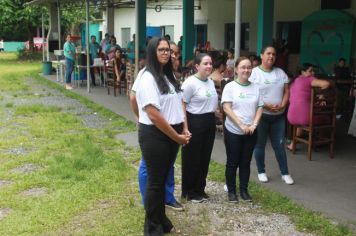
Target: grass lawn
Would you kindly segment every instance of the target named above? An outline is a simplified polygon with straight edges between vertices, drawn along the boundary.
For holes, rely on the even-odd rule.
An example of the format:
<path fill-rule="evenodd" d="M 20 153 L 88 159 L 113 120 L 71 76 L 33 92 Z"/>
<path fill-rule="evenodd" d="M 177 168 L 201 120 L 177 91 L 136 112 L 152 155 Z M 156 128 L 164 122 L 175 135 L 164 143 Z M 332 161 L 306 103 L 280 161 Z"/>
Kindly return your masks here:
<path fill-rule="evenodd" d="M 58 106 L 45 106 L 36 104 L 28 105 L 17 105 L 19 100 L 35 100 L 39 97 L 51 97 L 52 94 L 45 92 L 36 95 L 26 80 L 39 77 L 40 62 L 17 62 L 12 54 L 6 54 L 0 53 L 0 102 L 1 106 L 0 119 L 0 180 L 3 184 L 0 188 L 0 210 L 7 215 L 0 220 L 0 235 L 56 235 L 69 234 L 118 235 L 141 235 L 143 220 L 143 208 L 140 203 L 137 189 L 136 170 L 130 165 L 139 155 L 136 150 L 130 150 L 121 142 L 114 139 L 114 133 L 125 132 L 135 129 L 134 125 L 109 111 L 77 95 L 70 94 L 72 98 L 77 98 L 92 110 L 97 111 L 105 122 L 105 128 L 87 128 L 75 114 Z M 36 167 L 34 172 L 15 171 L 24 166 Z M 26 193 L 40 190 L 45 193 L 41 195 L 32 195 Z M 15 150 L 19 150 L 23 154 L 18 154 Z M 71 94 L 63 90 L 64 93 Z"/>
<path fill-rule="evenodd" d="M 129 148 L 114 138 L 115 134 L 135 130 L 135 125 L 110 111 L 88 100 L 42 78 L 38 74 L 41 68 L 39 62 L 17 62 L 15 54 L 1 53 L 0 60 L 0 235 L 142 235 L 144 211 L 140 201 L 137 183 L 137 172 L 133 165 L 138 161 L 140 154 L 138 150 Z M 274 212 L 288 215 L 299 231 L 321 235 L 352 235 L 351 231 L 342 225 L 335 225 L 321 215 L 302 208 L 283 196 L 270 191 L 256 183 L 251 183 L 250 191 L 256 203 L 262 206 L 266 212 Z M 52 90 L 64 94 L 63 99 L 71 99 L 82 103 L 91 112 L 81 111 L 80 115 L 91 115 L 95 111 L 105 125 L 101 127 L 90 127 L 85 125 L 78 115 L 72 112 L 70 107 L 32 103 L 27 101 L 36 101 L 40 98 L 57 98 L 55 93 L 47 92 Z M 224 166 L 211 162 L 209 180 L 224 182 Z M 28 81 L 51 88 L 35 91 Z M 196 230 L 206 236 L 206 230 L 202 228 Z M 27 167 L 33 171 L 21 171 Z"/>

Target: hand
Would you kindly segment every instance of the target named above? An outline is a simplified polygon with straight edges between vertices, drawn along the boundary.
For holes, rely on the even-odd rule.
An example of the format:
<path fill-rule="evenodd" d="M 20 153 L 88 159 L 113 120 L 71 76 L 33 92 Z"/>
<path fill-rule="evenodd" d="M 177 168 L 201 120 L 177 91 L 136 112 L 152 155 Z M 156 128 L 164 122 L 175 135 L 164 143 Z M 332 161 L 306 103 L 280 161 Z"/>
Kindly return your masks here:
<path fill-rule="evenodd" d="M 257 128 L 256 125 L 251 125 L 247 128 L 249 128 L 249 134 L 252 135 L 256 129 Z"/>
<path fill-rule="evenodd" d="M 186 135 L 182 134 L 179 134 L 176 140 L 175 141 L 179 144 L 184 145 L 188 144 L 191 137 L 191 136 Z"/>
<path fill-rule="evenodd" d="M 188 129 L 183 129 L 182 133 L 183 135 L 187 135 L 187 136 L 191 137 L 192 135 Z"/>
<path fill-rule="evenodd" d="M 241 124 L 243 125 L 240 125 L 240 127 L 244 134 L 249 134 L 250 132 L 249 127 L 245 125 Z"/>

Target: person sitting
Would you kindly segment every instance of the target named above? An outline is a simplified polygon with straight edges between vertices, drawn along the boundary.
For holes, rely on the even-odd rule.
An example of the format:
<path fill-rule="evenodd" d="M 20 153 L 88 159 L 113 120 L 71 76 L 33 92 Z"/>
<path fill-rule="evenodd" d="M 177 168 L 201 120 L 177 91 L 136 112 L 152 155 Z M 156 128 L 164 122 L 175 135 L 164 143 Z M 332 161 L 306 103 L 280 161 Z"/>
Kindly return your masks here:
<path fill-rule="evenodd" d="M 107 44 L 105 49 L 105 53 L 107 56 L 108 60 L 110 60 L 114 58 L 116 49 L 121 49 L 121 47 L 116 43 L 116 39 L 113 35 L 110 40 L 110 44 Z"/>
<path fill-rule="evenodd" d="M 225 57 L 223 56 L 218 56 L 218 57 L 214 59 L 213 66 L 213 73 L 208 77 L 210 78 L 214 81 L 215 87 L 220 87 L 222 81 L 224 77 L 223 78 L 223 74 L 226 69 L 226 61 L 227 61 Z"/>
<path fill-rule="evenodd" d="M 326 80 L 317 79 L 314 75 L 314 66 L 309 63 L 303 63 L 300 67 L 299 71 L 299 75 L 291 84 L 290 89 L 289 110 L 288 108 L 287 118 L 290 124 L 295 125 L 308 125 L 309 123 L 310 110 L 311 94 L 311 90 L 314 86 L 322 89 L 326 89 L 330 86 L 330 82 Z M 312 121 L 316 124 L 321 124 L 329 122 L 326 116 L 318 116 Z M 302 136 L 302 130 L 297 128 L 297 136 Z M 292 150 L 293 142 L 292 142 L 286 147 L 290 150 Z"/>

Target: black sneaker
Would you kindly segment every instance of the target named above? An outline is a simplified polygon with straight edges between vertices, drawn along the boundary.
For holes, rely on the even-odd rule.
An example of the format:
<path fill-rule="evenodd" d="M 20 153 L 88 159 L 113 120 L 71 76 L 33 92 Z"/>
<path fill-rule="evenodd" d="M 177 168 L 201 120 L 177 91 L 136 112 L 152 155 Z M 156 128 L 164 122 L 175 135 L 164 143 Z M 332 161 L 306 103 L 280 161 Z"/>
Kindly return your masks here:
<path fill-rule="evenodd" d="M 238 198 L 236 194 L 234 193 L 228 193 L 228 201 L 232 203 L 237 203 L 238 202 Z"/>
<path fill-rule="evenodd" d="M 208 200 L 210 196 L 205 192 L 202 193 L 202 197 L 206 202 Z"/>
<path fill-rule="evenodd" d="M 245 192 L 240 192 L 240 195 L 243 200 L 248 202 L 252 202 L 252 198 L 251 197 L 247 191 L 243 191 Z"/>
<path fill-rule="evenodd" d="M 166 203 L 165 206 L 176 211 L 184 211 L 184 207 L 177 201 L 173 203 Z"/>
<path fill-rule="evenodd" d="M 195 197 L 191 197 L 193 198 L 188 197 L 188 201 L 191 201 L 193 203 L 201 203 L 205 201 L 207 201 L 201 196 L 197 196 Z"/>

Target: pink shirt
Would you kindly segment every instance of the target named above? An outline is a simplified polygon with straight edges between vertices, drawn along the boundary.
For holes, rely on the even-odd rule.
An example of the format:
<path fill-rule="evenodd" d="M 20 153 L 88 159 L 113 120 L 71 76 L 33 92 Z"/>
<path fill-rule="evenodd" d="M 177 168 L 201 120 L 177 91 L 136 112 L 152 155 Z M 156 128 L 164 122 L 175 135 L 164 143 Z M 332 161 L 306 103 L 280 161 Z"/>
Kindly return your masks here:
<path fill-rule="evenodd" d="M 311 84 L 313 79 L 312 75 L 307 77 L 301 75 L 295 79 L 290 88 L 290 97 L 289 101 L 290 103 L 287 116 L 289 123 L 296 125 L 305 125 L 309 124 L 310 105 L 311 99 L 311 92 L 312 86 Z"/>

